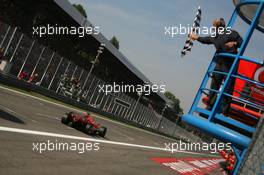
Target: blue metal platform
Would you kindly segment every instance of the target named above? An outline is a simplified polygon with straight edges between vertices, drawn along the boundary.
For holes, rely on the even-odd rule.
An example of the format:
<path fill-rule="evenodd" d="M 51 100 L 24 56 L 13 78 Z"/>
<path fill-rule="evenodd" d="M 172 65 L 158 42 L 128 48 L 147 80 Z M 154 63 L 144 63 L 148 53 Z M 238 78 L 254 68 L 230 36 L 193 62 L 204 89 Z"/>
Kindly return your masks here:
<path fill-rule="evenodd" d="M 236 164 L 232 174 L 237 175 L 239 168 L 252 139 L 247 133 L 253 134 L 256 130 L 255 126 L 251 126 L 224 115 L 222 107 L 223 101 L 224 98 L 228 97 L 252 106 L 258 109 L 263 109 L 263 106 L 259 104 L 246 99 L 236 97 L 227 92 L 230 85 L 231 79 L 239 79 L 259 86 L 264 87 L 263 83 L 255 81 L 237 73 L 238 66 L 240 61 L 243 60 L 259 65 L 263 65 L 263 62 L 259 61 L 256 59 L 243 56 L 244 52 L 255 29 L 264 32 L 263 23 L 264 25 L 264 0 L 233 0 L 236 7 L 228 24 L 228 27 L 232 27 L 238 15 L 248 23 L 249 27 L 243 39 L 243 43 L 239 49 L 237 54 L 231 54 L 225 53 L 215 54 L 210 64 L 190 109 L 188 113 L 182 117 L 182 120 L 192 126 L 222 141 L 231 143 L 236 157 Z M 231 68 L 228 73 L 214 70 L 216 65 L 216 60 L 224 57 L 234 60 Z M 211 90 L 218 95 L 211 109 L 204 109 L 199 106 L 203 95 L 207 95 Z M 223 74 L 225 77 L 223 84 L 219 90 L 207 88 L 207 84 L 211 78 L 212 74 Z M 248 115 L 244 115 L 250 120 L 255 117 Z"/>

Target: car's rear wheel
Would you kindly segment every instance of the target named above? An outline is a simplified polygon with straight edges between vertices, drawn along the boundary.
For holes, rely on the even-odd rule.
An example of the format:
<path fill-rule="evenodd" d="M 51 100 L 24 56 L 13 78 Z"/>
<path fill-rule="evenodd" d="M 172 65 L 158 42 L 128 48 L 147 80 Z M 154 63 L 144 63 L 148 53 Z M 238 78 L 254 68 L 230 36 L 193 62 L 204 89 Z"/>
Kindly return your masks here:
<path fill-rule="evenodd" d="M 99 136 L 101 137 L 105 137 L 107 130 L 107 128 L 105 127 L 101 127 L 99 130 Z"/>
<path fill-rule="evenodd" d="M 61 121 L 63 124 L 67 124 L 68 122 L 66 117 L 62 117 L 61 120 Z"/>

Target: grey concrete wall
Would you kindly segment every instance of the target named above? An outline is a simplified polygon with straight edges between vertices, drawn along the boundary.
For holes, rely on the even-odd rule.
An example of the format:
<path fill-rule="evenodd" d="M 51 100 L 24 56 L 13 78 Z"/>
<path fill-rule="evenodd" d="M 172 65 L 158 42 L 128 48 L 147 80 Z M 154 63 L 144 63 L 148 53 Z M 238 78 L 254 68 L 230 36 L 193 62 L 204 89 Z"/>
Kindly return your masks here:
<path fill-rule="evenodd" d="M 245 159 L 242 165 L 238 174 L 241 175 L 264 175 L 264 120 L 263 116 L 258 125 L 258 129 L 254 136 L 253 141 L 251 144 Z"/>

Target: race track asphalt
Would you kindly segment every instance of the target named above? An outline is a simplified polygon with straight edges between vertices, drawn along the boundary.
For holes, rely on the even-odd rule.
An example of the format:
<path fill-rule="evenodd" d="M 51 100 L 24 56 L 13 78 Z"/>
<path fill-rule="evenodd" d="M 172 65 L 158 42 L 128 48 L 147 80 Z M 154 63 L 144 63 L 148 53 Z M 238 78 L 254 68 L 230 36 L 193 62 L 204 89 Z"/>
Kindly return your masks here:
<path fill-rule="evenodd" d="M 60 121 L 61 115 L 72 110 L 67 107 L 61 106 L 26 95 L 22 93 L 8 90 L 0 86 L 0 174 L 12 174 L 16 175 L 20 174 L 24 174 L 28 175 L 33 174 L 59 174 L 70 175 L 74 174 L 119 175 L 129 174 L 144 175 L 174 175 L 178 172 L 158 164 L 151 160 L 152 157 L 205 157 L 207 155 L 193 154 L 181 152 L 173 153 L 161 150 L 155 148 L 165 148 L 165 143 L 177 141 L 141 130 L 130 126 L 96 116 L 96 121 L 106 126 L 108 130 L 106 138 L 100 138 L 89 136 L 79 131 L 62 124 Z M 76 151 L 45 151 L 41 153 L 33 149 L 33 144 L 48 142 L 56 143 L 60 142 L 75 143 L 97 143 L 98 140 L 99 151 L 92 150 L 81 154 Z M 62 137 L 57 135 L 62 133 Z M 77 139 L 72 136 L 77 136 Z"/>

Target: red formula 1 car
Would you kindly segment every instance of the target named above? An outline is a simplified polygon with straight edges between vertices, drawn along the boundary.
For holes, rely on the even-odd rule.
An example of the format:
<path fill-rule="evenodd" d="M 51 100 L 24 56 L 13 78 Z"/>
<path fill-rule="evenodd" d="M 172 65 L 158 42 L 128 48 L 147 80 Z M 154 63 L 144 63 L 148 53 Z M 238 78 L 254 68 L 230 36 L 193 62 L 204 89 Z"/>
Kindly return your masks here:
<path fill-rule="evenodd" d="M 107 129 L 106 127 L 102 126 L 99 124 L 95 123 L 95 121 L 93 117 L 91 117 L 91 115 L 87 113 L 83 113 L 83 114 L 72 112 L 70 112 L 65 114 L 67 115 L 63 117 L 62 116 L 61 121 L 62 123 L 82 131 L 90 135 L 94 135 L 98 136 L 103 137 L 106 135 Z"/>

